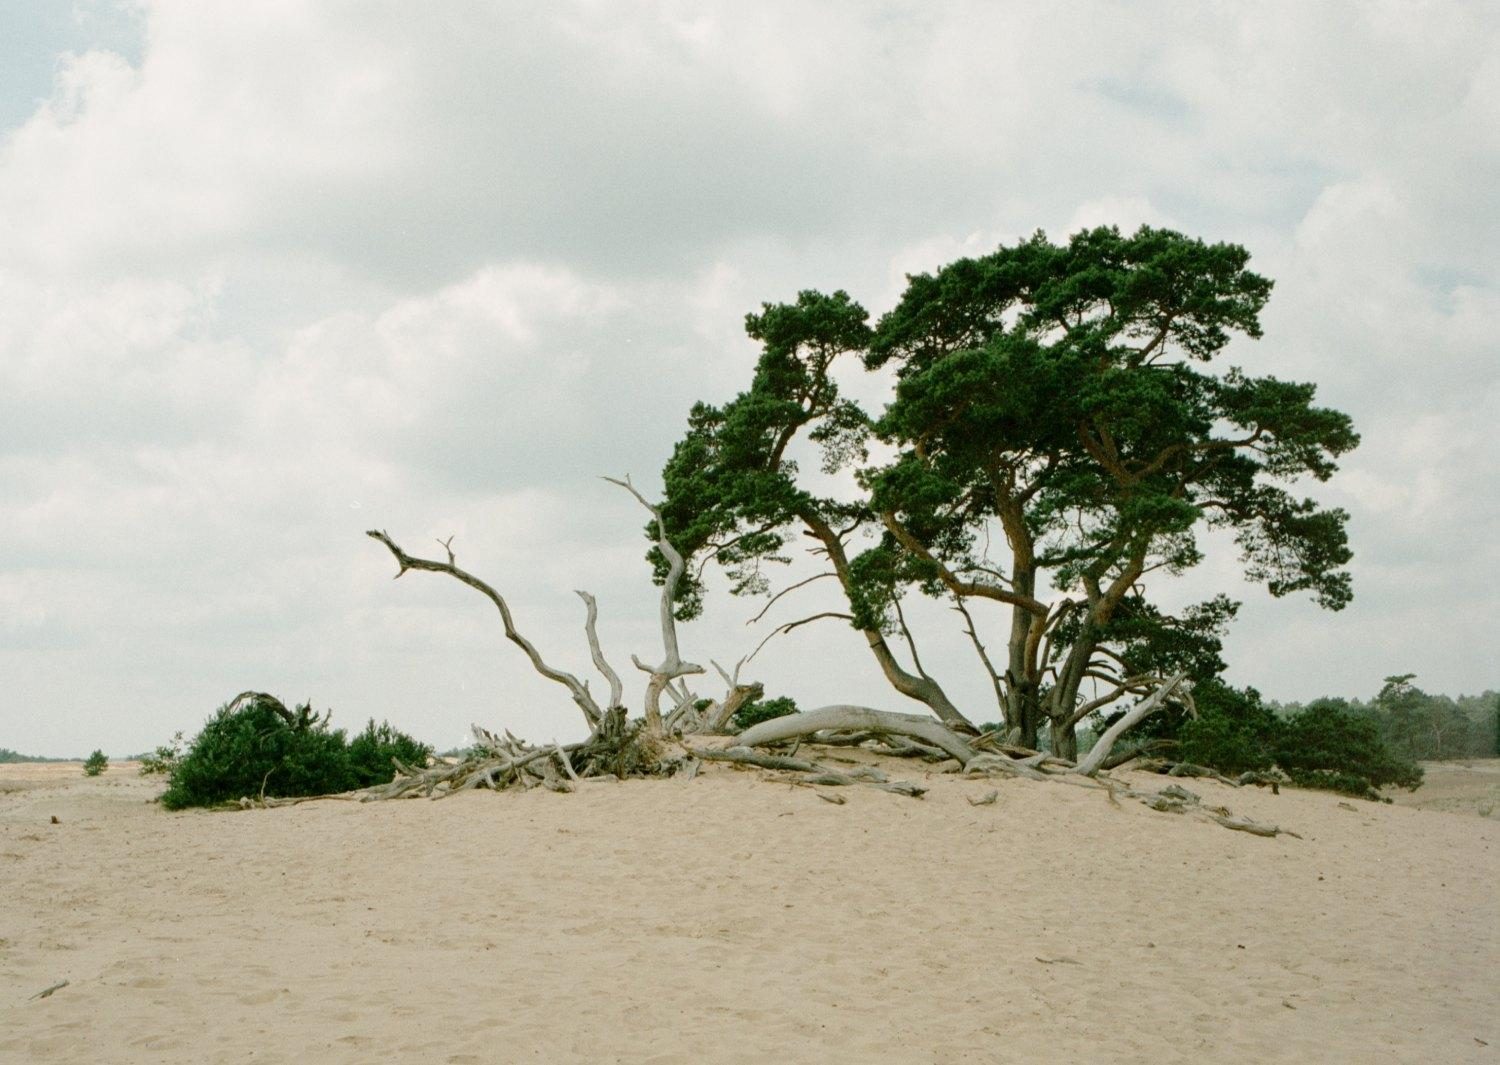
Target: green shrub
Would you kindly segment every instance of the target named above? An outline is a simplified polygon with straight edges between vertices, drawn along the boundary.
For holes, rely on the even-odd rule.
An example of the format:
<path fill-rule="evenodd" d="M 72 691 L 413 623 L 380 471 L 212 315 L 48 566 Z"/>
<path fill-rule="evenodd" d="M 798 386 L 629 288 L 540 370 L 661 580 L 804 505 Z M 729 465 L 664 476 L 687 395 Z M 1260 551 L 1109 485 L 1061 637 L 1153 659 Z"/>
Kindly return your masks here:
<path fill-rule="evenodd" d="M 1283 721 L 1276 737 L 1275 758 L 1278 765 L 1300 786 L 1325 788 L 1350 794 L 1370 796 L 1382 786 L 1395 785 L 1413 790 L 1422 783 L 1423 771 L 1415 762 L 1394 755 L 1382 740 L 1377 723 L 1333 700 L 1319 700 Z"/>
<path fill-rule="evenodd" d="M 1265 706 L 1258 691 L 1253 688 L 1236 689 L 1215 679 L 1195 686 L 1193 695 L 1200 716 L 1183 720 L 1177 732 L 1179 758 L 1183 761 L 1211 767 L 1228 774 L 1269 769 L 1275 759 L 1275 744 L 1280 725 L 1271 709 Z"/>
<path fill-rule="evenodd" d="M 741 731 L 768 720 L 797 713 L 798 709 L 794 700 L 788 697 L 779 697 L 747 703 L 733 715 L 732 721 L 735 727 Z"/>
<path fill-rule="evenodd" d="M 349 741 L 348 748 L 351 771 L 356 782 L 353 787 L 367 787 L 392 781 L 395 772 L 392 759 L 396 758 L 406 765 L 419 768 L 424 766 L 433 753 L 432 748 L 397 730 L 384 721 L 377 726 L 372 717 L 365 729 Z"/>
<path fill-rule="evenodd" d="M 300 725 L 294 727 L 265 700 L 252 699 L 237 707 L 223 706 L 210 719 L 171 772 L 170 783 L 161 800 L 168 809 L 215 805 L 248 796 L 299 796 L 339 792 L 352 788 L 353 773 L 342 731 L 332 731 L 299 708 Z"/>
<path fill-rule="evenodd" d="M 178 731 L 173 737 L 170 743 L 156 747 L 154 751 L 140 757 L 140 775 L 168 775 L 174 770 L 183 753 L 184 741 L 182 732 Z"/>
<path fill-rule="evenodd" d="M 252 697 L 245 701 L 220 707 L 169 770 L 171 780 L 160 801 L 169 809 L 218 805 L 249 796 L 292 797 L 338 793 L 389 781 L 394 773 L 390 757 L 398 757 L 408 764 L 424 764 L 432 749 L 384 723 L 371 722 L 349 743 L 342 729 L 329 729 L 326 717 L 319 721 L 306 703 L 292 712 L 270 697 Z"/>
<path fill-rule="evenodd" d="M 84 771 L 86 775 L 91 777 L 100 775 L 108 766 L 108 758 L 101 750 L 96 749 L 84 763 Z"/>

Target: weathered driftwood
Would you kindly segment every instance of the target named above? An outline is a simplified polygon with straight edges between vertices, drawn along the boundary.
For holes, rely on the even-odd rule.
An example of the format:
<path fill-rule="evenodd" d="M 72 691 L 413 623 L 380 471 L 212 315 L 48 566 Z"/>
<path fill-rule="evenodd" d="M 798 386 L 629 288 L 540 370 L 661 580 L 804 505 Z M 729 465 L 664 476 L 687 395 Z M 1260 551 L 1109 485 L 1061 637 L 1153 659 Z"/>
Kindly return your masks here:
<path fill-rule="evenodd" d="M 966 765 L 976 756 L 967 742 L 933 718 L 882 711 L 855 705 L 834 705 L 802 713 L 771 719 L 742 732 L 736 738 L 737 744 L 752 747 L 808 736 L 825 731 L 862 731 L 909 737 L 929 744 Z"/>
<path fill-rule="evenodd" d="M 1055 779 L 1108 790 L 1112 802 L 1121 793 L 1163 809 L 1194 810 L 1231 829 L 1272 836 L 1284 830 L 1233 817 L 1227 810 L 1203 808 L 1185 788 L 1145 794 L 1097 776 L 1120 736 L 1159 706 L 1185 679 L 1181 673 L 1169 679 L 1107 731 L 1087 757 L 1077 764 L 1037 750 L 1007 747 L 1002 735 L 963 736 L 937 719 L 839 704 L 766 721 L 740 733 L 730 749 L 696 749 L 682 740 L 723 731 L 738 708 L 764 693 L 761 685 L 739 683 L 739 664 L 732 675 L 714 664 L 727 686 L 723 699 L 705 703 L 695 698 L 682 678 L 704 670 L 681 657 L 673 613 L 677 586 L 685 570 L 685 560 L 667 538 L 660 510 L 645 499 L 627 479 L 610 481 L 628 490 L 655 518 L 658 546 L 669 567 L 658 604 L 664 655 L 653 667 L 632 656 L 635 665 L 649 676 L 642 720 L 631 721 L 622 703 L 623 684 L 602 651 L 597 632 L 597 602 L 585 591 L 577 592 L 587 608 L 584 629 L 592 661 L 610 688 L 605 706 L 600 706 L 584 681 L 545 662 L 537 648 L 516 629 L 508 604 L 495 588 L 457 566 L 451 539 L 442 542 L 447 561 L 408 556 L 384 531 L 369 531 L 398 560 L 398 577 L 413 569 L 447 574 L 484 594 L 498 609 L 507 639 L 521 648 L 539 674 L 567 688 L 590 728 L 589 739 L 576 744 L 536 746 L 474 726 L 475 745 L 463 758 L 417 767 L 395 762 L 396 776 L 389 784 L 348 794 L 285 799 L 241 800 L 246 805 L 289 805 L 321 798 L 367 801 L 422 795 L 437 798 L 480 787 L 543 788 L 564 793 L 583 781 L 676 773 L 690 780 L 705 760 L 769 769 L 791 784 L 817 788 L 862 784 L 918 798 L 928 789 L 907 781 L 890 781 L 878 767 L 854 766 L 835 770 L 809 759 L 753 749 L 791 740 L 849 746 L 878 742 L 886 753 L 954 761 L 968 775 L 1000 773 L 1035 780 Z M 946 719 L 968 723 L 945 699 L 900 683 L 897 689 L 922 700 Z M 294 728 L 316 724 L 306 711 L 292 712 L 264 693 L 247 692 L 238 698 L 263 698 Z M 993 790 L 973 804 L 992 804 L 999 795 Z M 663 694 L 675 701 L 668 713 L 661 712 Z M 841 797 L 818 791 L 827 802 L 842 802 Z"/>
<path fill-rule="evenodd" d="M 326 727 L 331 719 L 331 709 L 325 711 L 321 719 L 311 711 L 310 704 L 298 707 L 296 711 L 289 710 L 278 698 L 267 693 L 255 691 L 244 691 L 231 700 L 227 707 L 227 712 L 234 713 L 245 701 L 253 701 L 262 705 L 271 710 L 284 720 L 288 727 L 295 731 Z"/>
<path fill-rule="evenodd" d="M 1226 828 L 1233 830 L 1246 832 L 1254 835 L 1273 838 L 1280 834 L 1288 835 L 1298 839 L 1303 839 L 1300 835 L 1289 830 L 1283 829 L 1278 826 L 1258 823 L 1245 818 L 1219 814 L 1205 811 L 1205 816 Z"/>
<path fill-rule="evenodd" d="M 665 656 L 657 666 L 649 666 L 633 655 L 634 664 L 649 676 L 644 709 L 646 731 L 652 735 L 664 735 L 664 724 L 660 709 L 660 697 L 673 681 L 682 676 L 703 673 L 704 667 L 681 659 L 675 623 L 675 598 L 677 586 L 685 570 L 685 560 L 666 535 L 664 522 L 660 509 L 647 501 L 633 485 L 628 476 L 624 479 L 604 478 L 609 482 L 626 489 L 653 517 L 657 530 L 657 546 L 669 563 L 669 572 L 662 586 L 659 605 L 660 624 Z M 691 700 L 683 698 L 679 706 Z"/>
<path fill-rule="evenodd" d="M 1119 738 L 1127 731 L 1151 713 L 1160 708 L 1169 694 L 1186 680 L 1186 673 L 1179 672 L 1170 678 L 1148 697 L 1136 705 L 1104 733 L 1084 758 L 1080 760 L 1074 771 L 1082 775 L 1091 776 L 1095 775 Z"/>
<path fill-rule="evenodd" d="M 1045 780 L 1049 779 L 1046 773 L 1019 760 L 1013 759 L 1003 754 L 984 753 L 976 755 L 963 765 L 965 775 L 975 775 L 999 772 L 1034 780 Z"/>
<path fill-rule="evenodd" d="M 867 784 L 889 792 L 920 798 L 928 789 L 907 781 L 891 781 L 879 767 L 855 765 L 842 770 L 835 770 L 808 760 L 755 751 L 741 745 L 724 749 L 689 749 L 694 756 L 705 760 L 730 763 L 796 774 L 784 778 L 787 782 L 801 786 L 841 787 Z"/>
<path fill-rule="evenodd" d="M 548 665 L 534 645 L 516 629 L 509 606 L 501 594 L 489 584 L 457 566 L 451 545 L 452 538 L 442 543 L 448 556 L 447 562 L 419 558 L 407 554 L 382 530 L 369 530 L 366 535 L 383 543 L 398 562 L 397 579 L 411 569 L 445 574 L 477 590 L 492 602 L 499 612 L 506 637 L 524 651 L 537 673 L 566 687 L 591 726 L 602 720 L 604 713 L 588 690 L 587 685 L 572 674 Z"/>
<path fill-rule="evenodd" d="M 726 762 L 752 766 L 765 769 L 804 772 L 816 772 L 821 768 L 814 763 L 806 760 L 754 751 L 744 746 L 735 746 L 727 749 L 706 749 L 690 748 L 694 755 L 705 760 Z"/>

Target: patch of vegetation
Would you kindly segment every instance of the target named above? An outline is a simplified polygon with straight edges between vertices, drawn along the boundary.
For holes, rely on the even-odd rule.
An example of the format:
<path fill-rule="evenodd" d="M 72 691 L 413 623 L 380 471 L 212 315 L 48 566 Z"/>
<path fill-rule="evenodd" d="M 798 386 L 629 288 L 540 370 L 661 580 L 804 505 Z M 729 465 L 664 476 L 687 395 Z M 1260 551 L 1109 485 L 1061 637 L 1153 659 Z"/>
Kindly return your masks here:
<path fill-rule="evenodd" d="M 386 722 L 378 724 L 371 718 L 364 730 L 353 737 L 348 744 L 350 768 L 356 787 L 361 788 L 389 782 L 394 776 L 393 758 L 410 767 L 422 767 L 433 753 L 432 748 L 397 730 Z"/>
<path fill-rule="evenodd" d="M 1254 688 L 1236 689 L 1215 680 L 1199 686 L 1193 692 L 1200 716 L 1183 720 L 1177 734 L 1179 743 L 1178 755 L 1182 761 L 1211 767 L 1231 775 L 1269 769 L 1275 760 L 1274 742 L 1279 723 L 1273 712 L 1263 704 L 1259 693 Z"/>
<path fill-rule="evenodd" d="M 139 756 L 140 768 L 140 775 L 169 775 L 175 768 L 182 756 L 185 743 L 182 731 L 177 731 L 169 743 L 157 747 L 151 752 Z"/>
<path fill-rule="evenodd" d="M 1318 699 L 1288 715 L 1280 713 L 1252 688 L 1237 689 L 1214 678 L 1196 685 L 1193 694 L 1199 713 L 1195 719 L 1179 711 L 1161 714 L 1140 730 L 1168 743 L 1174 760 L 1210 767 L 1228 775 L 1279 768 L 1298 786 L 1330 790 L 1358 797 L 1380 799 L 1379 788 L 1391 785 L 1414 789 L 1422 783 L 1422 771 L 1415 761 L 1387 739 L 1385 727 L 1376 714 L 1342 699 Z"/>
<path fill-rule="evenodd" d="M 84 771 L 87 776 L 93 777 L 101 774 L 108 768 L 108 758 L 100 749 L 96 749 L 83 764 Z"/>
<path fill-rule="evenodd" d="M 160 800 L 169 809 L 218 805 L 249 796 L 294 797 L 338 793 L 390 780 L 395 773 L 389 759 L 392 753 L 411 764 L 424 764 L 431 749 L 386 724 L 376 726 L 373 721 L 350 745 L 341 729 L 329 729 L 327 714 L 320 720 L 306 703 L 292 711 L 270 696 L 253 694 L 219 708 L 170 771 L 170 784 Z"/>
<path fill-rule="evenodd" d="M 1393 753 L 1382 737 L 1376 723 L 1341 706 L 1336 700 L 1312 702 L 1307 708 L 1282 722 L 1276 737 L 1275 761 L 1300 786 L 1324 788 L 1358 796 L 1379 798 L 1377 788 L 1392 785 L 1413 790 L 1422 783 L 1423 770 L 1412 760 Z"/>
<path fill-rule="evenodd" d="M 746 703 L 733 715 L 732 722 L 737 729 L 742 731 L 762 722 L 797 713 L 799 708 L 791 697 L 777 697 Z"/>
<path fill-rule="evenodd" d="M 0 747 L 0 764 L 14 764 L 51 763 L 68 761 L 71 759 L 23 755 L 11 749 Z"/>

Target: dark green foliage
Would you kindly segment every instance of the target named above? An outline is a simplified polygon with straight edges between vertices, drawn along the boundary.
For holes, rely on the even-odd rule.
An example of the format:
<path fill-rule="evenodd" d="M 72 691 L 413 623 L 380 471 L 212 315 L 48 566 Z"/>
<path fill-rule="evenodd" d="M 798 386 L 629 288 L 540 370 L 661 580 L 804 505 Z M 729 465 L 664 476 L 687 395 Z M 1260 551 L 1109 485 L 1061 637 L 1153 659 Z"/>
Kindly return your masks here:
<path fill-rule="evenodd" d="M 1302 786 L 1329 788 L 1357 795 L 1371 795 L 1376 788 L 1391 785 L 1414 789 L 1422 783 L 1422 769 L 1412 761 L 1391 753 L 1383 740 L 1376 722 L 1336 700 L 1320 700 L 1279 723 L 1275 744 L 1275 762 Z"/>
<path fill-rule="evenodd" d="M 262 794 L 279 797 L 321 794 L 349 790 L 353 776 L 342 730 L 331 731 L 314 720 L 294 728 L 264 700 L 253 699 L 236 708 L 221 707 L 207 723 L 172 772 L 168 789 L 160 801 L 169 809 L 215 805 Z"/>
<path fill-rule="evenodd" d="M 1200 685 L 1193 691 L 1200 717 L 1183 721 L 1177 733 L 1179 742 L 1178 757 L 1183 761 L 1215 768 L 1228 774 L 1267 769 L 1273 764 L 1276 738 L 1280 724 L 1271 710 L 1264 705 L 1258 692 L 1254 688 L 1236 689 L 1215 680 Z"/>
<path fill-rule="evenodd" d="M 778 697 L 746 703 L 734 714 L 731 720 L 736 729 L 742 731 L 762 722 L 799 712 L 795 701 L 788 697 Z"/>
<path fill-rule="evenodd" d="M 84 763 L 84 771 L 87 776 L 98 776 L 108 768 L 108 758 L 101 750 L 96 749 Z"/>
<path fill-rule="evenodd" d="M 259 795 L 289 797 L 337 793 L 391 780 L 394 771 L 389 760 L 392 754 L 410 762 L 423 763 L 431 749 L 384 724 L 377 726 L 373 722 L 351 743 L 346 743 L 345 733 L 318 719 L 306 704 L 289 713 L 273 700 L 253 698 L 238 705 L 219 708 L 171 771 L 170 783 L 161 801 L 168 809 L 217 805 Z"/>
<path fill-rule="evenodd" d="M 1177 712 L 1154 715 L 1141 731 L 1177 742 L 1173 759 L 1210 767 L 1232 775 L 1279 766 L 1297 785 L 1332 790 L 1361 797 L 1379 798 L 1377 789 L 1391 784 L 1413 789 L 1421 784 L 1422 772 L 1415 762 L 1392 749 L 1383 738 L 1377 714 L 1343 699 L 1320 699 L 1287 716 L 1279 716 L 1253 688 L 1237 689 L 1215 679 L 1197 684 L 1193 694 L 1200 715 L 1195 719 Z"/>
<path fill-rule="evenodd" d="M 768 590 L 767 568 L 809 537 L 834 571 L 848 610 L 830 611 L 863 631 L 889 677 L 891 656 L 881 637 L 893 631 L 898 602 L 909 591 L 956 599 L 986 598 L 1010 608 L 1010 645 L 998 696 L 1008 724 L 1033 746 L 1045 724 L 1070 738 L 1082 682 L 1117 663 L 1147 677 L 1185 668 L 1197 679 L 1217 673 L 1220 637 L 1236 606 L 1224 596 L 1170 618 L 1143 596 L 1151 572 L 1179 573 L 1200 563 L 1199 530 L 1227 529 L 1240 545 L 1244 573 L 1277 596 L 1305 590 L 1335 610 L 1350 600 L 1345 515 L 1291 493 L 1298 479 L 1326 480 L 1358 439 L 1346 414 L 1314 405 L 1314 386 L 1212 365 L 1235 333 L 1255 338 L 1272 283 L 1249 270 L 1246 249 L 1146 227 L 1128 236 L 1111 227 L 1079 233 L 1059 245 L 1042 235 L 911 278 L 899 304 L 876 323 L 845 293 L 801 292 L 794 303 L 765 305 L 746 324 L 763 349 L 748 390 L 721 406 L 697 405 L 664 473 L 666 534 L 686 555 L 711 556 L 727 571 L 735 594 Z M 846 356 L 896 373 L 895 399 L 882 411 L 866 411 L 839 394 L 832 366 Z M 819 483 L 798 475 L 810 443 L 820 449 L 823 471 L 854 471 L 861 490 L 857 497 L 818 495 Z M 924 687 L 892 682 L 949 719 L 958 713 L 929 676 Z M 701 585 L 685 581 L 678 602 L 683 618 L 702 610 Z M 878 442 L 888 459 L 870 465 L 870 446 Z"/>
<path fill-rule="evenodd" d="M 384 721 L 377 726 L 372 717 L 364 730 L 350 739 L 348 746 L 350 766 L 354 781 L 353 787 L 366 787 L 389 782 L 394 774 L 393 757 L 408 766 L 423 767 L 432 753 L 432 748 L 397 730 Z"/>
<path fill-rule="evenodd" d="M 1412 761 L 1495 757 L 1500 751 L 1500 695 L 1492 691 L 1473 696 L 1430 695 L 1415 686 L 1412 673 L 1388 677 L 1376 697 L 1368 701 L 1334 699 L 1342 707 L 1375 723 L 1387 747 L 1395 754 Z M 1276 707 L 1285 717 L 1304 709 L 1301 703 Z"/>

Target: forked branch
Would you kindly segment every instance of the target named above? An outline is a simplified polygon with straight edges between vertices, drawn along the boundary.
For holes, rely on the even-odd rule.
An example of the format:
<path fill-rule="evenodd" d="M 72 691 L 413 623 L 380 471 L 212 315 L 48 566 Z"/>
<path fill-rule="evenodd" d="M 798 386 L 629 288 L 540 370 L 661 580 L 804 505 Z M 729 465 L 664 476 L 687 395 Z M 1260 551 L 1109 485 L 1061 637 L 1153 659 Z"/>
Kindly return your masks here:
<path fill-rule="evenodd" d="M 543 676 L 566 687 L 584 715 L 591 728 L 599 725 L 604 715 L 585 685 L 576 676 L 548 665 L 532 643 L 516 630 L 510 610 L 504 598 L 488 583 L 457 566 L 450 544 L 445 544 L 449 561 L 443 562 L 408 555 L 382 530 L 369 530 L 366 535 L 385 544 L 398 563 L 397 579 L 410 569 L 446 574 L 475 589 L 492 601 L 500 614 L 506 637 L 522 649 L 538 672 Z"/>
<path fill-rule="evenodd" d="M 655 734 L 662 734 L 663 724 L 660 708 L 660 697 L 672 680 L 684 675 L 704 673 L 703 666 L 681 660 L 675 622 L 674 605 L 677 588 L 685 570 L 685 560 L 666 535 L 664 521 L 660 508 L 648 502 L 627 477 L 623 479 L 604 477 L 606 481 L 625 489 L 652 514 L 656 525 L 658 546 L 670 567 L 663 585 L 660 600 L 660 622 L 665 656 L 658 666 L 652 667 L 633 657 L 636 667 L 650 675 L 644 711 L 647 730 Z"/>
<path fill-rule="evenodd" d="M 603 654 L 597 632 L 597 603 L 593 594 L 577 589 L 576 593 L 586 604 L 586 612 L 585 630 L 594 664 L 608 683 L 610 692 L 607 708 L 622 705 L 623 689 L 622 681 Z"/>

